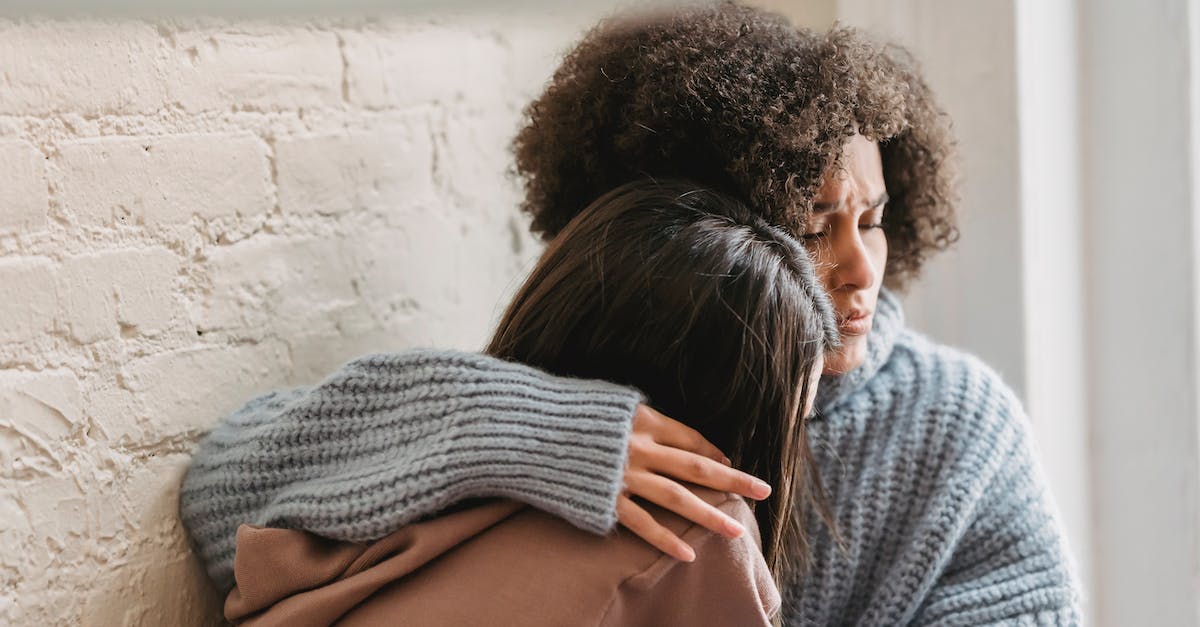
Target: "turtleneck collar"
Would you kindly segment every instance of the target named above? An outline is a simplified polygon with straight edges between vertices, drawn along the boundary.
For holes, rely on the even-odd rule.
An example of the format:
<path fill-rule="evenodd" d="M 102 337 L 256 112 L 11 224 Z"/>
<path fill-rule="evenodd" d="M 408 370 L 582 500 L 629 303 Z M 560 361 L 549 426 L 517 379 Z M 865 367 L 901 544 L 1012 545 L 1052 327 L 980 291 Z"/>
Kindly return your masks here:
<path fill-rule="evenodd" d="M 877 302 L 872 328 L 868 336 L 867 354 L 864 363 L 844 375 L 822 375 L 816 397 L 814 417 L 819 418 L 835 408 L 837 404 L 861 387 L 875 375 L 890 358 L 895 342 L 905 325 L 902 308 L 898 298 L 888 290 L 881 289 Z"/>

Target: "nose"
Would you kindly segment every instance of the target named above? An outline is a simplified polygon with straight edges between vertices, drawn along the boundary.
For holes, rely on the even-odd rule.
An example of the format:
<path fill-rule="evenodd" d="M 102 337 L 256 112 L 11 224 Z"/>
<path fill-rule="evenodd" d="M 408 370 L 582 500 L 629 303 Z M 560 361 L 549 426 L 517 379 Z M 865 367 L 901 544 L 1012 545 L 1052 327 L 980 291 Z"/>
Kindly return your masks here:
<path fill-rule="evenodd" d="M 835 232 L 832 244 L 832 284 L 828 286 L 830 291 L 845 290 L 859 290 L 872 288 L 879 279 L 880 269 L 875 267 L 860 231 L 855 224 Z"/>

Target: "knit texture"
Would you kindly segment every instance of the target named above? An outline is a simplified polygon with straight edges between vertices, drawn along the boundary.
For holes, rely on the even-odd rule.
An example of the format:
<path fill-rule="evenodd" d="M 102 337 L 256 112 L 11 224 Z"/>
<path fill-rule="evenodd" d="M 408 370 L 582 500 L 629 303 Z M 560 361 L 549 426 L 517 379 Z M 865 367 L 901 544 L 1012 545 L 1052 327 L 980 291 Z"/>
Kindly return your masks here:
<path fill-rule="evenodd" d="M 237 526 L 243 523 L 306 530 L 339 540 L 369 541 L 474 496 L 520 499 L 597 534 L 615 526 L 615 508 L 627 453 L 631 416 L 643 396 L 636 390 L 601 381 L 550 376 L 538 370 L 476 354 L 450 351 L 415 350 L 403 353 L 372 355 L 353 361 L 316 386 L 273 393 L 253 399 L 219 424 L 198 446 L 181 488 L 180 515 L 211 577 L 224 592 L 232 588 Z"/>
<path fill-rule="evenodd" d="M 808 577 L 784 588 L 784 618 L 787 625 L 1080 625 L 1079 582 L 1030 440 L 1030 427 L 1018 401 L 993 371 L 971 356 L 937 345 L 906 328 L 898 301 L 885 291 L 880 296 L 865 365 L 841 377 L 824 377 L 809 434 L 844 544 L 843 552 L 815 517 L 807 525 L 814 542 L 814 565 Z M 636 392 L 601 383 L 560 378 L 481 357 L 449 352 L 423 352 L 370 358 L 352 364 L 318 388 L 259 398 L 225 421 L 199 449 L 182 494 L 184 521 L 215 579 L 228 590 L 237 524 L 242 521 L 301 528 L 337 538 L 371 540 L 470 495 L 508 495 L 529 502 L 595 532 L 612 527 Z"/>
<path fill-rule="evenodd" d="M 906 328 L 898 300 L 886 291 L 881 293 L 864 366 L 840 377 L 823 377 L 817 400 L 817 414 L 809 425 L 809 436 L 823 480 L 829 492 L 845 551 L 840 550 L 814 515 L 807 526 L 815 545 L 811 575 L 785 589 L 785 617 L 788 625 L 1081 625 L 1081 587 L 1031 439 L 1031 428 L 1018 400 L 991 368 L 967 354 L 938 345 Z"/>

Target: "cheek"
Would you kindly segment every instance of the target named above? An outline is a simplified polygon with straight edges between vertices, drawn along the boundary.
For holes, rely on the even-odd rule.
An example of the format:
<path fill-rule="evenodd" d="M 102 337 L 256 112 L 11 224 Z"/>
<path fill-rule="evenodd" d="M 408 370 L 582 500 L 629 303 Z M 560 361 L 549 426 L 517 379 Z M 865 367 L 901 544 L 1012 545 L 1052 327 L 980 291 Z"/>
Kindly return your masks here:
<path fill-rule="evenodd" d="M 817 278 L 826 289 L 830 289 L 834 278 L 834 271 L 836 267 L 835 258 L 831 251 L 829 246 L 825 245 L 806 247 L 812 260 Z"/>
<path fill-rule="evenodd" d="M 867 240 L 865 243 L 872 261 L 877 270 L 882 274 L 885 269 L 889 249 L 886 234 L 881 230 L 874 230 L 875 235 Z"/>

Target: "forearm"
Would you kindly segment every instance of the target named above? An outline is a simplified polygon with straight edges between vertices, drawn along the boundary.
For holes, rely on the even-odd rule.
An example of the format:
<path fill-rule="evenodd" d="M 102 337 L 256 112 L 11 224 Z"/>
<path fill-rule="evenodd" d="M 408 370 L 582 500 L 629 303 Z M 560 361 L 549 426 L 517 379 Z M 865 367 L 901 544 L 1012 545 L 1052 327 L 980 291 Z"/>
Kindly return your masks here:
<path fill-rule="evenodd" d="M 467 497 L 500 496 L 522 500 L 597 533 L 610 529 L 615 523 L 615 504 L 626 454 L 630 417 L 641 398 L 638 391 L 603 382 L 555 377 L 527 367 L 475 354 L 445 351 L 414 351 L 372 356 L 351 362 L 318 386 L 255 399 L 218 426 L 197 451 L 181 492 L 181 514 L 214 579 L 226 586 L 230 584 L 236 527 L 242 523 L 303 529 L 340 540 L 370 541 Z"/>

